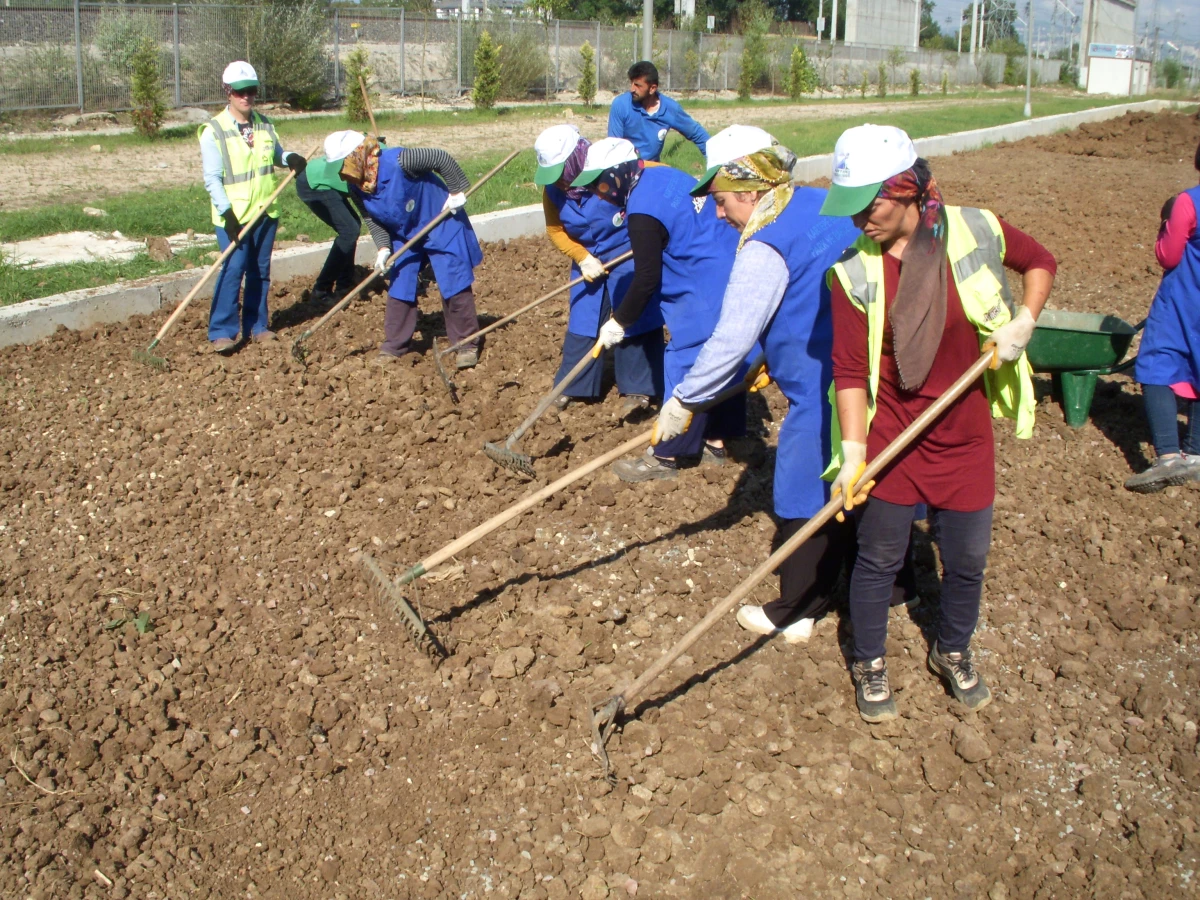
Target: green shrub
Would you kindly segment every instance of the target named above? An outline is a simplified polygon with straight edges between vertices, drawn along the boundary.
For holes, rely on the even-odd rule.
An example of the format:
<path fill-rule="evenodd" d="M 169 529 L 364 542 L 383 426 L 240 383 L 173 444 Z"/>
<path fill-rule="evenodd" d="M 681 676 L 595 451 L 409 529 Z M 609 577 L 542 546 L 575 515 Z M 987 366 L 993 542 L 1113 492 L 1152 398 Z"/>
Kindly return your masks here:
<path fill-rule="evenodd" d="M 990 60 L 985 60 L 980 63 L 978 68 L 980 77 L 980 83 L 986 87 L 994 87 L 997 83 L 997 76 L 993 65 Z"/>
<path fill-rule="evenodd" d="M 814 92 L 817 87 L 817 73 L 801 45 L 797 44 L 792 50 L 787 86 L 789 95 L 792 99 L 799 100 L 806 94 Z"/>
<path fill-rule="evenodd" d="M 1079 72 L 1078 67 L 1068 62 L 1064 62 L 1060 68 L 1058 83 L 1073 87 L 1078 86 L 1079 76 Z"/>
<path fill-rule="evenodd" d="M 500 63 L 499 53 L 501 48 L 495 45 L 488 30 L 484 30 L 480 35 L 474 54 L 475 75 L 472 92 L 472 100 L 476 109 L 489 109 L 493 108 L 501 88 Z"/>
<path fill-rule="evenodd" d="M 862 76 L 860 84 L 860 95 L 864 100 L 870 88 L 870 80 L 869 73 L 864 69 L 862 73 Z"/>
<path fill-rule="evenodd" d="M 909 76 L 910 95 L 915 97 L 919 95 L 920 79 L 920 71 L 916 68 L 911 68 Z"/>
<path fill-rule="evenodd" d="M 146 37 L 132 58 L 131 99 L 133 108 L 132 117 L 135 127 L 139 133 L 148 136 L 156 135 L 165 117 L 166 107 L 159 62 L 160 48 L 154 39 Z"/>
<path fill-rule="evenodd" d="M 887 69 L 885 64 L 882 60 L 878 65 L 877 75 L 878 73 L 877 96 L 882 98 L 887 96 Z"/>
<path fill-rule="evenodd" d="M 893 47 L 889 52 L 887 58 L 888 65 L 890 66 L 892 75 L 891 80 L 891 84 L 898 84 L 897 77 L 897 69 L 907 61 L 907 56 L 904 50 L 898 47 Z"/>
<path fill-rule="evenodd" d="M 943 71 L 941 81 L 941 92 L 944 96 L 948 94 L 949 81 L 949 77 L 947 72 Z"/>
<path fill-rule="evenodd" d="M 744 42 L 738 84 L 738 95 L 740 99 L 746 100 L 750 99 L 752 91 L 769 72 L 767 37 L 770 19 L 770 13 L 763 0 L 746 0 L 741 10 Z"/>
<path fill-rule="evenodd" d="M 273 0 L 256 9 L 246 33 L 248 60 L 256 69 L 267 94 L 273 98 L 303 109 L 312 109 L 321 106 L 331 85 L 331 61 L 325 50 L 325 41 L 329 28 L 324 6 L 317 0 L 302 0 L 298 3 L 287 0 Z"/>
<path fill-rule="evenodd" d="M 102 59 L 114 76 L 124 79 L 133 69 L 135 57 L 143 47 L 146 40 L 156 41 L 158 36 L 155 20 L 150 15 L 119 13 L 113 14 L 106 11 L 100 18 L 95 29 L 95 42 Z"/>
<path fill-rule="evenodd" d="M 1174 89 L 1179 86 L 1184 79 L 1184 68 L 1177 58 L 1165 58 L 1159 64 L 1157 76 L 1159 85 L 1167 89 Z"/>
<path fill-rule="evenodd" d="M 593 105 L 597 90 L 595 62 L 595 53 L 590 43 L 585 41 L 580 48 L 580 77 L 578 85 L 578 95 L 585 105 L 589 106 Z"/>
<path fill-rule="evenodd" d="M 368 122 L 370 118 L 367 99 L 364 95 L 362 85 L 367 86 L 367 95 L 373 104 L 377 95 L 371 90 L 370 81 L 373 71 L 369 64 L 369 52 L 364 46 L 358 45 L 346 58 L 344 68 L 346 83 L 346 96 L 345 113 L 350 122 Z"/>
<path fill-rule="evenodd" d="M 550 62 L 544 39 L 544 31 L 540 26 L 532 27 L 524 24 L 502 35 L 504 42 L 498 47 L 500 76 L 499 100 L 522 100 L 527 98 L 533 89 L 545 89 Z M 464 24 L 462 47 L 463 84 L 472 84 L 475 76 L 474 55 L 483 31 L 481 26 Z M 454 80 L 457 74 L 457 55 L 452 53 L 440 71 L 442 78 Z"/>

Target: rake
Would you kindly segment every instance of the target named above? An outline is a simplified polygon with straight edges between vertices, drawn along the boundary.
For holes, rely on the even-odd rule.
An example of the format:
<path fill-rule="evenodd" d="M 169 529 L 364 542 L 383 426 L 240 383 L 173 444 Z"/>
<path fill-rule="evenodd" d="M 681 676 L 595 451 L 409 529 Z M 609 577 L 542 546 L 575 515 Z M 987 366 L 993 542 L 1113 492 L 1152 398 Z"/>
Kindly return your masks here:
<path fill-rule="evenodd" d="M 362 553 L 360 558 L 369 580 L 373 584 L 383 603 L 399 618 L 402 625 L 419 649 L 436 665 L 448 655 L 444 647 L 428 629 L 424 622 L 404 597 L 397 584 L 384 573 L 380 565 L 370 554 Z"/>
<path fill-rule="evenodd" d="M 452 376 L 443 364 L 443 357 L 464 347 L 479 338 L 511 322 L 521 315 L 586 281 L 582 276 L 545 294 L 506 316 L 472 334 L 443 350 L 439 350 L 437 338 L 433 338 L 434 361 L 440 376 L 455 403 L 458 402 L 457 389 Z M 603 265 L 607 271 L 632 258 L 632 250 L 618 256 Z"/>
<path fill-rule="evenodd" d="M 383 277 L 378 273 L 373 271 L 314 324 L 312 328 L 306 330 L 293 342 L 291 350 L 292 356 L 301 363 L 305 362 L 308 353 L 305 343 L 310 338 L 339 312 L 345 308 L 369 286 L 377 279 Z M 385 271 L 391 267 L 399 257 L 409 250 L 452 214 L 450 210 L 442 210 L 403 245 L 389 257 L 385 265 Z M 516 150 L 511 153 L 495 167 L 484 175 L 466 191 L 466 197 L 469 197 L 506 166 L 522 151 Z"/>
<path fill-rule="evenodd" d="M 206 271 L 172 313 L 145 350 L 134 350 L 133 359 L 144 364 L 163 371 L 169 370 L 169 362 L 153 352 L 213 274 L 219 270 L 228 258 L 240 245 L 243 238 L 249 235 L 260 219 L 295 177 L 295 172 L 289 172 L 271 195 L 243 226 L 237 238 L 231 242 Z M 318 144 L 309 151 L 306 159 L 311 159 L 321 148 L 322 144 Z"/>
<path fill-rule="evenodd" d="M 759 583 L 774 571 L 800 546 L 843 509 L 843 498 L 834 495 L 810 520 L 720 602 L 676 644 L 668 650 L 630 686 L 593 707 L 591 750 L 603 766 L 605 778 L 612 783 L 614 779 L 606 745 L 623 711 L 673 663 L 732 609 L 749 595 Z M 873 460 L 863 470 L 855 481 L 854 491 L 870 482 L 916 439 L 962 394 L 999 358 L 990 343 L 976 362 Z"/>

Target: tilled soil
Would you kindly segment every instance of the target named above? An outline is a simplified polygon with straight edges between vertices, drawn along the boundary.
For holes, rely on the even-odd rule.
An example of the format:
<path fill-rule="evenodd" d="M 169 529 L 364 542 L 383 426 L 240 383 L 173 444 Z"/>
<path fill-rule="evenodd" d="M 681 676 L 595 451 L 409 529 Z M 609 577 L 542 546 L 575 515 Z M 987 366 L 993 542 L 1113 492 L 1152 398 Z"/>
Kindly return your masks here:
<path fill-rule="evenodd" d="M 435 670 L 373 594 L 355 557 L 365 549 L 397 573 L 532 490 L 479 452 L 483 440 L 501 440 L 550 386 L 566 313 L 553 302 L 490 337 L 479 368 L 457 376 L 463 403 L 452 406 L 426 352 L 380 369 L 371 365 L 382 324 L 382 297 L 356 304 L 314 340 L 307 368 L 290 359 L 288 343 L 315 316 L 296 283 L 275 288 L 275 322 L 284 340 L 223 359 L 204 354 L 204 313 L 195 309 L 165 346 L 174 368 L 162 375 L 130 361 L 161 321 L 161 315 L 0 351 L 1 746 L 8 763 L 0 789 L 0 886 L 11 897 L 737 897 L 1162 897 L 1194 892 L 1197 857 L 1198 514 L 1195 486 L 1140 497 L 1121 484 L 1146 458 L 1139 396 L 1126 377 L 1105 380 L 1086 428 L 1067 429 L 1046 380 L 1035 438 L 1020 442 L 998 421 L 1000 494 L 977 651 L 996 702 L 978 714 L 963 714 L 923 664 L 937 605 L 936 554 L 922 535 L 918 558 L 923 604 L 894 615 L 889 650 L 901 719 L 874 728 L 859 721 L 841 649 L 848 623 L 831 614 L 806 646 L 753 638 L 728 617 L 668 671 L 609 742 L 617 783 L 609 786 L 588 751 L 590 706 L 645 669 L 769 552 L 772 446 L 783 406 L 774 388 L 752 404 L 753 428 L 735 464 L 684 471 L 678 481 L 630 488 L 606 472 L 545 503 L 406 591 L 453 654 Z M 948 201 L 987 205 L 1044 241 L 1061 261 L 1053 306 L 1142 318 L 1158 281 L 1152 250 L 1159 204 L 1195 179 L 1190 164 L 1200 123 L 1162 114 L 935 161 Z M 647 426 L 615 423 L 616 395 L 545 418 L 520 444 L 538 460 L 542 484 Z M 538 240 L 489 247 L 477 279 L 481 312 L 496 317 L 565 280 L 566 266 Z M 434 295 L 424 301 L 421 347 L 442 329 Z M 756 589 L 754 603 L 773 596 L 774 581 Z"/>

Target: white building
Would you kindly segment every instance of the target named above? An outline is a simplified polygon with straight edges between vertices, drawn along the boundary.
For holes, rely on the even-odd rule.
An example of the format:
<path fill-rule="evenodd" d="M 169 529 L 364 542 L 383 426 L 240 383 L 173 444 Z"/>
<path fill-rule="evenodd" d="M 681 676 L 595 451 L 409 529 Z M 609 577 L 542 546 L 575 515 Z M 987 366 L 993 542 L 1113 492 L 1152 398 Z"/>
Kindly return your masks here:
<path fill-rule="evenodd" d="M 1137 59 L 1134 51 L 1136 6 L 1135 0 L 1085 0 L 1081 20 L 1080 46 L 1086 50 L 1081 67 L 1080 80 L 1090 93 L 1114 93 L 1124 95 L 1138 92 L 1134 88 L 1143 81 L 1147 84 L 1139 93 L 1145 93 L 1148 88 L 1149 73 L 1147 61 Z M 1097 62 L 1096 79 L 1093 84 L 1093 60 Z"/>
<path fill-rule="evenodd" d="M 845 0 L 837 4 L 844 7 L 845 24 L 844 39 L 847 44 L 861 44 L 892 47 L 913 50 L 918 49 L 920 26 L 920 0 Z"/>

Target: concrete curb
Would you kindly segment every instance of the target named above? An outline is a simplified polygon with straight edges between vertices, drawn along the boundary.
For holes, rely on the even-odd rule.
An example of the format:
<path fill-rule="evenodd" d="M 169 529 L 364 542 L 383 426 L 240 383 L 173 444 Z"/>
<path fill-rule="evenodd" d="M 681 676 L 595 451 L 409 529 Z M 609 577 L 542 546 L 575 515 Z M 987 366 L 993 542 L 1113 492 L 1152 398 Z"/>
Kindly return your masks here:
<path fill-rule="evenodd" d="M 177 304 L 190 291 L 203 272 L 189 270 L 146 280 L 75 291 L 0 308 L 0 347 L 35 342 L 53 333 L 60 325 L 76 330 L 157 311 L 164 306 Z M 1039 118 L 994 127 L 920 139 L 915 142 L 923 156 L 932 157 L 977 149 L 998 142 L 1051 134 L 1083 124 L 1119 117 L 1130 111 L 1154 112 L 1194 105 L 1175 101 L 1149 100 Z M 536 235 L 544 232 L 544 218 L 540 203 L 472 217 L 472 223 L 481 242 L 493 242 Z M 272 262 L 272 278 L 281 281 L 299 277 L 312 277 L 320 270 L 331 243 L 320 243 L 308 247 L 292 248 L 275 253 Z M 832 154 L 799 159 L 795 171 L 796 182 L 803 183 L 829 177 L 832 169 Z M 374 247 L 366 236 L 358 244 L 357 261 L 367 265 L 374 259 Z M 198 301 L 207 302 L 212 292 L 207 290 Z"/>
<path fill-rule="evenodd" d="M 151 313 L 180 302 L 204 274 L 202 269 L 182 271 L 139 281 L 78 290 L 0 308 L 0 347 L 32 343 L 50 335 L 60 326 L 77 330 Z M 544 220 L 541 206 L 537 205 L 472 216 L 472 224 L 481 241 L 494 242 L 544 233 Z M 272 279 L 279 281 L 315 276 L 326 258 L 331 241 L 276 252 L 272 259 Z M 368 236 L 359 241 L 355 259 L 368 266 L 374 259 L 376 249 Z M 193 303 L 207 304 L 211 296 L 211 287 L 207 287 Z"/>

